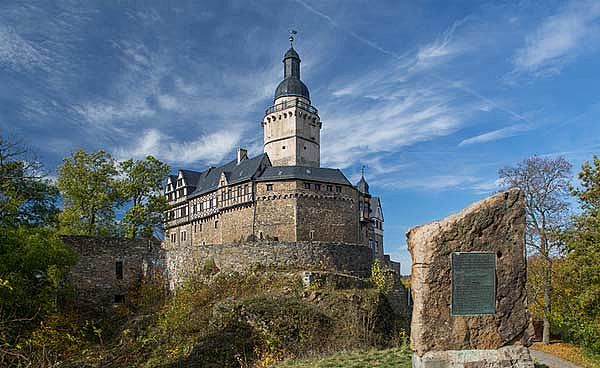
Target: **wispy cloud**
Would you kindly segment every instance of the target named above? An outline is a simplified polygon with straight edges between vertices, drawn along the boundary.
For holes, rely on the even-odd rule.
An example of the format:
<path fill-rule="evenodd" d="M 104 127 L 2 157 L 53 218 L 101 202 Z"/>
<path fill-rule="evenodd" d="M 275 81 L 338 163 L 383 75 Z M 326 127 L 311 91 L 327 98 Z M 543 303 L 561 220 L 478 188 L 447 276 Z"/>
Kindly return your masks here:
<path fill-rule="evenodd" d="M 525 72 L 540 75 L 551 74 L 560 71 L 563 65 L 572 59 L 592 41 L 600 29 L 597 21 L 600 17 L 600 3 L 596 1 L 573 1 L 556 13 L 548 18 L 531 34 L 527 36 L 525 41 L 526 45 L 515 53 L 513 60 L 517 72 Z"/>
<path fill-rule="evenodd" d="M 465 139 L 460 142 L 459 146 L 462 146 L 480 143 L 490 142 L 514 136 L 526 131 L 532 129 L 532 126 L 525 124 L 518 124 L 514 125 L 491 131 L 475 136 Z"/>
<path fill-rule="evenodd" d="M 158 158 L 167 162 L 188 165 L 196 165 L 198 166 L 217 163 L 223 160 L 230 153 L 240 140 L 242 133 L 241 129 L 221 130 L 204 135 L 192 140 L 178 140 L 156 129 L 151 129 L 146 131 L 131 144 L 124 147 L 118 147 L 115 152 L 115 156 L 121 159 L 134 158 L 142 158 L 148 155 L 153 155 Z"/>

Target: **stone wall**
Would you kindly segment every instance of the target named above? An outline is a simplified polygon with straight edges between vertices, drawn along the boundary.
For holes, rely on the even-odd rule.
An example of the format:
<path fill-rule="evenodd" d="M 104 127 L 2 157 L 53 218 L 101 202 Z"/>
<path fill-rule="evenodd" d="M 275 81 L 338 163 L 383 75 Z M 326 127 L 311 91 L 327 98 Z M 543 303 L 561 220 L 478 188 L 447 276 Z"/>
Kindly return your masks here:
<path fill-rule="evenodd" d="M 166 251 L 166 265 L 169 275 L 170 288 L 174 289 L 186 279 L 202 270 L 208 259 L 212 260 L 221 271 L 244 271 L 257 266 L 280 268 L 284 267 L 301 270 L 322 270 L 343 273 L 363 277 L 368 277 L 373 258 L 371 249 L 365 246 L 336 243 L 262 241 L 237 244 L 212 244 L 195 247 L 180 247 Z"/>
<path fill-rule="evenodd" d="M 255 235 L 259 240 L 261 231 L 264 239 L 273 239 L 277 238 L 280 241 L 296 241 L 297 213 L 296 215 L 297 199 L 295 195 L 298 185 L 298 181 L 276 181 L 272 182 L 256 183 L 256 202 Z M 266 191 L 267 184 L 273 185 L 273 191 Z M 248 222 L 253 222 L 251 217 Z"/>
<path fill-rule="evenodd" d="M 358 219 L 359 213 L 357 207 L 358 196 L 357 191 L 343 185 L 341 194 L 334 191 L 328 192 L 312 193 L 308 190 L 298 198 L 298 230 L 297 239 L 300 241 L 306 241 L 311 240 L 310 231 L 314 232 L 314 239 L 321 241 L 335 241 L 356 244 L 358 243 L 359 230 Z M 325 188 L 328 185 L 322 184 Z M 331 187 L 335 188 L 335 184 Z"/>
<path fill-rule="evenodd" d="M 102 237 L 72 236 L 63 236 L 62 240 L 68 246 L 72 247 L 77 252 L 78 261 L 72 268 L 68 278 L 75 291 L 75 304 L 84 310 L 105 311 L 122 297 L 127 300 L 129 291 L 138 285 L 143 278 L 162 273 L 164 269 L 163 254 L 159 241 L 155 239 L 133 239 Z M 117 262 L 122 262 L 122 280 L 117 275 Z"/>

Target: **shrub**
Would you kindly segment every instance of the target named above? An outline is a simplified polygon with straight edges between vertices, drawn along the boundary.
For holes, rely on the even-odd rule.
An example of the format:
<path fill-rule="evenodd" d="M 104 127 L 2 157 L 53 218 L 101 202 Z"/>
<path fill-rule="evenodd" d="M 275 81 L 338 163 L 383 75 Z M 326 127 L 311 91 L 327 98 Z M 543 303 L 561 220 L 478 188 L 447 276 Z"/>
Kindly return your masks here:
<path fill-rule="evenodd" d="M 393 271 L 381 264 L 381 260 L 377 259 L 373 263 L 371 270 L 371 281 L 378 290 L 385 295 L 389 294 L 393 290 L 395 281 Z"/>

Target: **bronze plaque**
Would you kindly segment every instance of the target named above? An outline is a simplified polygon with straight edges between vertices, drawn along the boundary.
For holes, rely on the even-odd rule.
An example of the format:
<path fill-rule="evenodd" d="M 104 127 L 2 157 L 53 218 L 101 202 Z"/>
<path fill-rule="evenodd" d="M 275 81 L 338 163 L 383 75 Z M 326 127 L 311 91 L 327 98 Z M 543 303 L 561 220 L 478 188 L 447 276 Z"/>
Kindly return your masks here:
<path fill-rule="evenodd" d="M 495 313 L 496 285 L 496 254 L 488 252 L 456 252 L 452 254 L 451 262 L 452 272 L 452 304 L 451 308 L 452 315 L 483 315 Z"/>

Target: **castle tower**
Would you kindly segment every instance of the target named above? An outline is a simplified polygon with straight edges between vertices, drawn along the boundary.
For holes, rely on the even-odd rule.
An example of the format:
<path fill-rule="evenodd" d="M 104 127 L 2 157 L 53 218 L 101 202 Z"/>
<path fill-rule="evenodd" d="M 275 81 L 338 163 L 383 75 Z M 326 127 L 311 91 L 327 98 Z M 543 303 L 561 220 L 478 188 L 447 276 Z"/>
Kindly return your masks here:
<path fill-rule="evenodd" d="M 274 105 L 267 109 L 262 124 L 264 132 L 264 152 L 268 154 L 273 166 L 297 166 L 320 167 L 320 135 L 321 123 L 317 109 L 311 106 L 309 91 L 305 84 L 300 80 L 300 57 L 291 44 L 289 51 L 285 53 L 283 61 L 284 67 L 284 78 L 277 87 L 274 98 Z M 294 38 L 290 37 L 291 43 Z"/>

